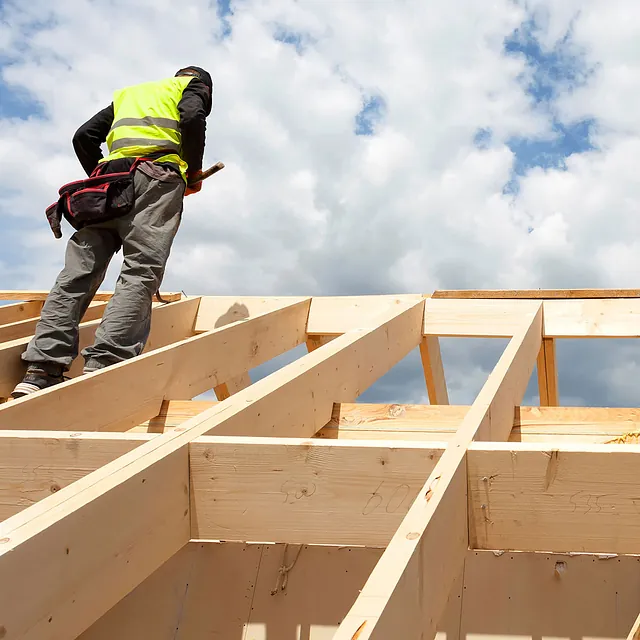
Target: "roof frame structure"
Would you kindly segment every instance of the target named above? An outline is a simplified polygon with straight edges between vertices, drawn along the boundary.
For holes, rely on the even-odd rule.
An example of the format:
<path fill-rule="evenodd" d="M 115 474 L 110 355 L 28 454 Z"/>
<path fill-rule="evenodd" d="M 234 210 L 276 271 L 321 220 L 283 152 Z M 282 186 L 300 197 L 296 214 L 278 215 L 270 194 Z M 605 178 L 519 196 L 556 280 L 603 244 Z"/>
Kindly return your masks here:
<path fill-rule="evenodd" d="M 631 290 L 437 291 L 430 295 L 259 298 L 162 295 L 152 309 L 152 335 L 142 356 L 84 377 L 76 364 L 69 382 L 0 407 L 0 638 L 76 638 L 191 540 L 375 546 L 385 551 L 334 635 L 335 640 L 433 637 L 468 549 L 640 554 L 640 506 L 634 462 L 640 459 L 640 409 L 559 407 L 555 344 L 557 338 L 640 337 L 640 291 Z M 439 337 L 506 337 L 509 343 L 472 405 L 450 406 Z M 2 291 L 0 300 L 18 301 L 0 307 L 0 396 L 6 396 L 24 370 L 19 358 L 29 339 L 47 292 Z M 430 405 L 372 405 L 355 402 L 364 391 L 415 349 L 419 350 Z M 304 344 L 308 353 L 252 384 L 251 369 Z M 90 342 L 111 294 L 100 292 L 81 324 L 81 345 Z M 521 406 L 536 364 L 541 407 Z M 192 400 L 207 390 L 215 390 L 216 402 Z"/>

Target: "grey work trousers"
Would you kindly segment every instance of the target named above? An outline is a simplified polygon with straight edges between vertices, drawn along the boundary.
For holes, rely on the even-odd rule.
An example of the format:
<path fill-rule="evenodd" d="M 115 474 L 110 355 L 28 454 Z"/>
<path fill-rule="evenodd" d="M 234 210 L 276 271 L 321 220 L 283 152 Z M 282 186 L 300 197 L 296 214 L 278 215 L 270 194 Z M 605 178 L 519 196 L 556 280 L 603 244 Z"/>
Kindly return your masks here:
<path fill-rule="evenodd" d="M 88 226 L 75 233 L 69 240 L 66 251 L 65 264 L 47 298 L 33 338 L 22 356 L 24 362 L 41 366 L 47 370 L 61 366 L 66 372 L 78 354 L 79 344 L 78 326 L 93 297 L 103 281 L 110 261 L 121 246 L 123 250 L 123 264 L 113 295 L 109 301 L 95 335 L 95 343 L 82 351 L 86 373 L 140 355 L 149 336 L 153 296 L 160 286 L 173 241 L 181 221 L 185 184 L 180 175 L 171 169 L 148 162 L 139 165 L 134 174 L 135 204 L 130 213 L 116 219 Z"/>

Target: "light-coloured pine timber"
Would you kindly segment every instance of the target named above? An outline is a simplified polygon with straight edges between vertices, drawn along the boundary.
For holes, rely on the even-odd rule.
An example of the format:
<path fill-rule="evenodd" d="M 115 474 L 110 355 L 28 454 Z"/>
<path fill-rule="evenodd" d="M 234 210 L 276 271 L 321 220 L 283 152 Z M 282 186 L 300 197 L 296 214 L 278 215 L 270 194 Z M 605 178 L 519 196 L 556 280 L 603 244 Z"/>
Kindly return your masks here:
<path fill-rule="evenodd" d="M 424 336 L 458 337 L 510 338 L 518 331 L 524 321 L 540 307 L 540 302 L 525 300 L 468 300 L 440 299 L 431 297 L 427 299 L 425 304 L 424 331 Z"/>
<path fill-rule="evenodd" d="M 0 522 L 52 494 L 153 437 L 148 434 L 79 433 L 36 431 L 1 431 L 0 436 Z"/>
<path fill-rule="evenodd" d="M 50 292 L 43 290 L 0 290 L 0 300 L 35 301 L 45 301 Z M 179 300 L 183 297 L 181 293 L 168 292 L 159 294 L 165 302 L 174 302 Z M 98 291 L 93 298 L 93 302 L 102 301 L 108 301 L 113 296 L 113 292 Z M 154 296 L 154 301 L 159 301 L 158 297 Z"/>
<path fill-rule="evenodd" d="M 184 481 L 188 473 L 188 442 L 235 420 L 234 428 L 250 433 L 268 432 L 271 436 L 288 435 L 294 430 L 317 429 L 330 417 L 334 392 L 339 396 L 362 391 L 419 343 L 423 302 L 402 305 L 377 319 L 377 326 L 342 336 L 321 350 L 309 354 L 215 406 L 171 432 L 161 434 L 1 523 L 0 528 L 0 575 L 17 575 L 16 580 L 0 582 L 0 619 L 8 637 L 23 637 L 28 640 L 76 637 L 184 545 L 189 535 L 188 489 Z M 290 395 L 292 380 L 298 380 L 299 402 L 285 404 L 282 399 Z M 336 382 L 335 366 L 348 363 Z M 325 401 L 329 410 L 325 416 Z"/>
<path fill-rule="evenodd" d="M 497 443 L 483 446 L 473 445 L 468 451 L 468 465 L 470 496 L 470 543 L 473 548 L 510 549 L 526 551 L 584 552 L 640 554 L 640 501 L 637 470 L 640 463 L 640 445 L 560 445 Z"/>
<path fill-rule="evenodd" d="M 432 294 L 432 298 L 475 299 L 587 299 L 618 298 L 640 298 L 640 289 L 551 289 L 495 290 L 437 290 Z"/>
<path fill-rule="evenodd" d="M 556 360 L 555 339 L 551 338 L 543 338 L 542 345 L 538 357 L 537 364 L 538 382 L 540 402 L 540 406 L 555 406 L 559 405 L 557 370 Z"/>
<path fill-rule="evenodd" d="M 596 299 L 592 300 L 545 300 L 544 305 L 544 336 L 556 338 L 626 338 L 640 337 L 640 299 Z"/>
<path fill-rule="evenodd" d="M 628 640 L 640 640 L 640 614 L 639 614 L 633 625 L 629 634 L 627 637 Z"/>
<path fill-rule="evenodd" d="M 221 401 L 226 399 L 235 393 L 251 385 L 251 380 L 249 372 L 244 372 L 244 373 L 231 379 L 230 379 L 223 383 L 214 387 L 214 391 L 218 400 Z"/>
<path fill-rule="evenodd" d="M 348 331 L 354 330 L 369 326 L 376 316 L 390 312 L 399 305 L 422 301 L 424 296 L 417 294 L 408 294 L 404 295 L 372 295 L 350 296 L 314 296 L 312 299 L 307 330 L 308 334 L 327 335 L 340 335 Z"/>
<path fill-rule="evenodd" d="M 412 505 L 335 636 L 335 640 L 353 640 L 354 636 L 360 640 L 386 640 L 393 637 L 408 640 L 434 637 L 454 583 L 463 566 L 468 543 L 466 452 L 468 445 L 475 439 L 506 439 L 512 430 L 515 407 L 520 404 L 532 372 L 542 339 L 542 305 L 537 309 L 515 334 L 463 420 L 461 425 Z"/>
<path fill-rule="evenodd" d="M 29 302 L 7 304 L 0 305 L 0 325 L 9 324 L 36 317 L 39 315 L 43 306 L 43 302 L 37 301 Z"/>
<path fill-rule="evenodd" d="M 429 400 L 432 405 L 445 405 L 449 404 L 446 382 L 443 366 L 439 341 L 437 337 L 433 336 L 425 336 L 422 340 L 420 346 L 421 359 L 423 367 Z"/>
<path fill-rule="evenodd" d="M 78 640 L 137 640 L 149 638 L 156 640 L 271 640 L 330 640 L 379 557 L 382 550 L 358 547 L 288 546 L 286 557 L 288 567 L 286 588 L 273 595 L 285 555 L 284 545 L 191 542 L 82 635 Z M 506 553 L 498 556 L 490 551 L 468 551 L 465 557 L 462 597 L 451 600 L 438 626 L 437 640 L 535 640 L 557 638 L 626 638 L 635 617 L 640 596 L 639 561 L 636 557 L 605 558 L 577 555 Z M 491 576 L 491 586 L 487 589 L 487 576 Z M 565 568 L 558 574 L 558 564 Z"/>
<path fill-rule="evenodd" d="M 314 435 L 318 438 L 368 440 L 410 440 L 447 441 L 452 438 L 468 410 L 469 406 L 353 403 L 336 403 L 329 422 Z M 525 407 L 515 408 L 514 425 L 509 437 L 509 442 L 547 442 L 614 443 L 626 435 L 626 442 L 638 444 L 627 434 L 635 434 L 635 440 L 640 439 L 640 409 L 627 408 L 573 407 Z M 159 433 L 175 428 L 215 405 L 210 401 L 163 401 L 159 414 L 129 430 L 130 432 Z"/>
<path fill-rule="evenodd" d="M 39 316 L 0 326 L 0 343 L 14 340 L 25 337 L 32 336 L 35 332 L 36 326 L 40 319 Z M 105 302 L 92 302 L 81 320 L 82 323 L 87 322 L 101 318 L 107 303 Z"/>
<path fill-rule="evenodd" d="M 144 352 L 159 348 L 178 340 L 193 335 L 193 327 L 199 303 L 198 298 L 194 298 L 165 305 L 156 305 L 152 310 L 152 318 L 150 334 Z M 31 338 L 27 337 L 0 344 L 0 398 L 7 398 L 13 390 L 16 384 L 21 380 L 26 368 L 21 359 L 21 355 L 25 350 Z M 95 332 L 101 321 L 99 319 L 79 325 L 79 352 L 94 342 Z M 80 355 L 74 362 L 67 375 L 72 378 L 81 375 L 84 361 Z M 5 406 L 0 406 L 1 411 Z"/>
<path fill-rule="evenodd" d="M 123 431 L 158 414 L 164 399 L 190 399 L 304 342 L 308 302 L 298 303 L 182 340 L 143 355 L 0 406 L 0 429 L 29 429 Z"/>
<path fill-rule="evenodd" d="M 431 446 L 413 443 L 311 441 L 297 438 L 227 438 L 206 436 L 190 444 L 191 486 L 191 538 L 236 541 L 267 541 L 300 544 L 322 544 L 386 546 L 444 450 L 444 443 L 435 443 Z"/>
<path fill-rule="evenodd" d="M 195 325 L 195 332 L 198 333 L 212 330 L 241 320 L 245 320 L 285 306 L 307 301 L 309 297 L 268 297 L 248 296 L 244 297 L 228 296 L 202 296 Z"/>

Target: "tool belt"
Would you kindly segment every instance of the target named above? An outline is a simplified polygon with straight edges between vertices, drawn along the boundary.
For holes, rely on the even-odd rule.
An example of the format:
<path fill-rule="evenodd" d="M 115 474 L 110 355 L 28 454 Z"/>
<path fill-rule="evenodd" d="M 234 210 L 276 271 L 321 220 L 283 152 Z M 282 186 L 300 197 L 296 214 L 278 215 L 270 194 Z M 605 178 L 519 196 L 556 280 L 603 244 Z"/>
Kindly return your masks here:
<path fill-rule="evenodd" d="M 139 158 L 133 159 L 125 158 L 98 165 L 89 178 L 69 183 L 60 188 L 58 201 L 46 208 L 46 216 L 55 238 L 62 238 L 61 221 L 63 216 L 75 230 L 79 230 L 88 225 L 106 221 L 128 214 L 132 209 L 135 203 L 134 174 L 138 165 L 150 158 Z"/>

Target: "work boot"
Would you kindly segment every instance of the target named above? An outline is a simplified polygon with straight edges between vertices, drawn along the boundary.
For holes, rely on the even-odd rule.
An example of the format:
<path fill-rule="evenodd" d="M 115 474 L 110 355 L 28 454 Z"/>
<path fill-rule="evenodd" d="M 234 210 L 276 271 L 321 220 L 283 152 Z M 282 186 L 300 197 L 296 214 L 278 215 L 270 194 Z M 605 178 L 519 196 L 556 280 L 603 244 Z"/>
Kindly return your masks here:
<path fill-rule="evenodd" d="M 16 399 L 36 392 L 64 382 L 66 379 L 63 375 L 63 371 L 62 367 L 44 367 L 40 365 L 32 364 L 28 368 L 23 380 L 16 386 L 9 399 Z"/>

